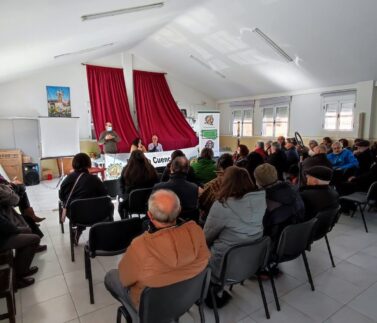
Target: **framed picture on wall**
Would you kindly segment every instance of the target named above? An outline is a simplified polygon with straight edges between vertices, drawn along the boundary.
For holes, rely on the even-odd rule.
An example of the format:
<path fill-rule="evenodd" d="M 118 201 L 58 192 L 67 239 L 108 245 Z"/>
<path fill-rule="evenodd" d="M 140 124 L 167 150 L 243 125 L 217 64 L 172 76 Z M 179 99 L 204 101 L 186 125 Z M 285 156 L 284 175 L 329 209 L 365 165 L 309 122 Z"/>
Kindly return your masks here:
<path fill-rule="evenodd" d="M 52 86 L 46 86 L 47 93 L 48 113 L 48 117 L 71 117 L 71 110 L 70 91 L 70 87 Z"/>

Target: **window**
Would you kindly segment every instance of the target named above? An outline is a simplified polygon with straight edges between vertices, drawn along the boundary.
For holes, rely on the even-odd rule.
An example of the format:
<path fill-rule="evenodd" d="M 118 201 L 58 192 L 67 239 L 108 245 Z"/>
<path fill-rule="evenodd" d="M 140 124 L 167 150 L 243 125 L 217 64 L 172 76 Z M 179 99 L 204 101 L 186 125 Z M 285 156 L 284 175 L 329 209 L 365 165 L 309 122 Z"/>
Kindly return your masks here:
<path fill-rule="evenodd" d="M 352 131 L 354 128 L 354 111 L 356 99 L 356 91 L 350 91 L 342 94 L 336 93 L 329 93 L 323 95 L 323 108 L 324 112 L 323 129 L 331 131 Z"/>
<path fill-rule="evenodd" d="M 232 135 L 234 136 L 247 137 L 251 137 L 253 133 L 253 109 L 248 108 L 250 109 L 246 109 L 234 110 L 232 113 L 233 117 L 232 128 Z"/>
<path fill-rule="evenodd" d="M 280 106 L 268 107 L 263 108 L 262 129 L 262 136 L 270 137 L 287 136 L 288 132 L 289 110 L 288 106 L 284 105 L 278 105 Z"/>

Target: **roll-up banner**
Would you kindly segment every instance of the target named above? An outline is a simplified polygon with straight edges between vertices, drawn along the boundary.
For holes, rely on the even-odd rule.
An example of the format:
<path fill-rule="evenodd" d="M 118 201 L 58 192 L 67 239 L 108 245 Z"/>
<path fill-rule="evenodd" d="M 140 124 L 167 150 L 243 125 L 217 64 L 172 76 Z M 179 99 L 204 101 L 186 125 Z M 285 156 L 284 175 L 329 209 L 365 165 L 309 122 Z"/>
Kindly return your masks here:
<path fill-rule="evenodd" d="M 219 111 L 198 111 L 198 118 L 199 142 L 199 151 L 206 147 L 213 149 L 215 156 L 219 156 L 220 147 L 219 142 L 220 115 Z"/>

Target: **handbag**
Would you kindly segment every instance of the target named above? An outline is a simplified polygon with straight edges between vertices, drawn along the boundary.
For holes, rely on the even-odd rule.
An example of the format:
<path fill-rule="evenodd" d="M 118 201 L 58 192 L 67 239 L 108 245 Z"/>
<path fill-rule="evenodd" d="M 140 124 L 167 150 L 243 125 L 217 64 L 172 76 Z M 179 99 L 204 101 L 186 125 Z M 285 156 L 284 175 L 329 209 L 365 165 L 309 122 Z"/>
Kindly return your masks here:
<path fill-rule="evenodd" d="M 67 200 L 64 206 L 63 207 L 61 217 L 61 223 L 64 223 L 66 218 L 67 212 L 67 207 L 72 194 L 79 180 L 84 173 L 81 173 L 76 180 L 71 190 Z"/>

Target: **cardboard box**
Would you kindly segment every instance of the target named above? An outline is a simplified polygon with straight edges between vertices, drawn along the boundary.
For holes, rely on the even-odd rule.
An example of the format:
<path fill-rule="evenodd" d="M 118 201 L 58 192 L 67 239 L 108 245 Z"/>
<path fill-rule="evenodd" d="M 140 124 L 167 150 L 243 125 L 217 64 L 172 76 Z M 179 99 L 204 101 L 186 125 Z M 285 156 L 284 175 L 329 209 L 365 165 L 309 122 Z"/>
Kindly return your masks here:
<path fill-rule="evenodd" d="M 0 150 L 0 163 L 10 179 L 12 180 L 15 176 L 16 177 L 21 181 L 23 181 L 22 157 L 22 152 L 23 151 L 15 149 L 17 150 Z"/>

